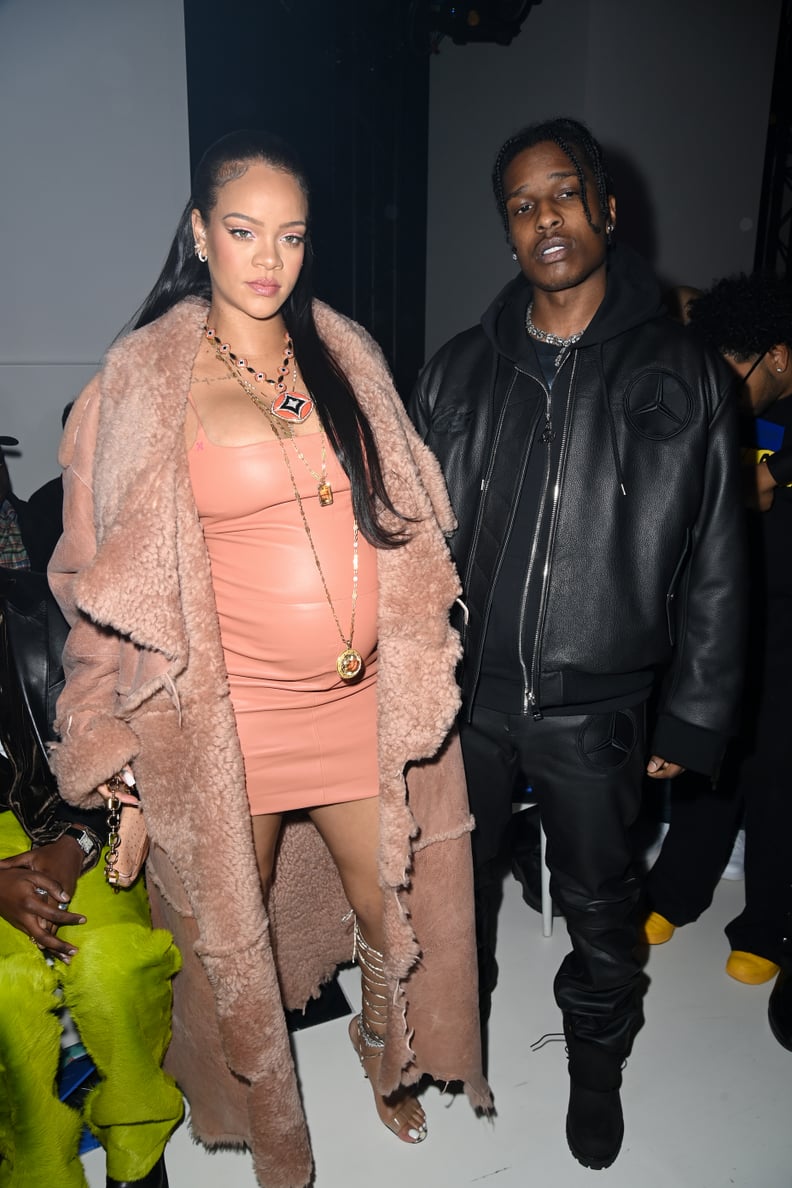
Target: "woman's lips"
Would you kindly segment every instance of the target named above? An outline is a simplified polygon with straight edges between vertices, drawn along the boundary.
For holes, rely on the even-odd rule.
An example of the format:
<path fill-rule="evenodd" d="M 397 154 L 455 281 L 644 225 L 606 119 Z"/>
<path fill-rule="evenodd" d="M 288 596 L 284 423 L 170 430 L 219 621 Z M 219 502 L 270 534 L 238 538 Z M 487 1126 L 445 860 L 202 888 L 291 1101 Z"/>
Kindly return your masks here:
<path fill-rule="evenodd" d="M 279 282 L 273 281 L 265 281 L 256 281 L 246 282 L 247 286 L 258 295 L 267 296 L 273 296 L 277 294 L 281 287 Z"/>

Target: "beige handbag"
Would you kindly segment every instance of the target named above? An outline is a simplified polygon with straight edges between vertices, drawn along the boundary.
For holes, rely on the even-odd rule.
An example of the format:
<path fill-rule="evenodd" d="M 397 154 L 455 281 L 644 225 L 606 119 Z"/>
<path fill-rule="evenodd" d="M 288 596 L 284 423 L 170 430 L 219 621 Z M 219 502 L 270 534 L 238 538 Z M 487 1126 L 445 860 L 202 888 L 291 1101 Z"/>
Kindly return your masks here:
<path fill-rule="evenodd" d="M 141 807 L 121 803 L 117 795 L 118 791 L 130 792 L 130 789 L 121 776 L 115 776 L 106 782 L 111 794 L 106 803 L 109 834 L 105 865 L 105 879 L 116 892 L 131 886 L 139 876 L 147 858 L 149 849 L 149 840 Z"/>

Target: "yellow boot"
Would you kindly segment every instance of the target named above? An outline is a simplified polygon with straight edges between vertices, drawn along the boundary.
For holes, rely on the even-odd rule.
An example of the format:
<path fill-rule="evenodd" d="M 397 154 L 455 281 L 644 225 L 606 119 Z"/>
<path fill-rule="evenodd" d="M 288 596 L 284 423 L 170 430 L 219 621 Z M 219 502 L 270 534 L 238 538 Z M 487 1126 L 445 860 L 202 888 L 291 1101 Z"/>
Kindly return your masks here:
<path fill-rule="evenodd" d="M 733 950 L 730 954 L 725 967 L 727 973 L 734 979 L 746 984 L 757 985 L 770 981 L 779 972 L 779 966 L 771 961 L 755 954 L 743 951 Z"/>
<path fill-rule="evenodd" d="M 656 945 L 665 943 L 670 940 L 674 933 L 676 927 L 663 916 L 656 912 L 651 912 L 643 925 L 643 940 L 650 945 Z"/>

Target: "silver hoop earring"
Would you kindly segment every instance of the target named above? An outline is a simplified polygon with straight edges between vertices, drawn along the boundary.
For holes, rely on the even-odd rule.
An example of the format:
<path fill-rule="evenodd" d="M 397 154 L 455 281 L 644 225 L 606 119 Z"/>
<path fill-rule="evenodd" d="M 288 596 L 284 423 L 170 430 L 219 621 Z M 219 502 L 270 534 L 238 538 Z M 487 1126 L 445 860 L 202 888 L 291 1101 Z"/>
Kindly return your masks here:
<path fill-rule="evenodd" d="M 208 259 L 208 255 L 203 251 L 197 243 L 195 243 L 194 248 L 195 254 L 201 263 L 206 263 Z"/>
<path fill-rule="evenodd" d="M 516 251 L 512 251 L 512 259 L 516 262 L 518 258 Z"/>

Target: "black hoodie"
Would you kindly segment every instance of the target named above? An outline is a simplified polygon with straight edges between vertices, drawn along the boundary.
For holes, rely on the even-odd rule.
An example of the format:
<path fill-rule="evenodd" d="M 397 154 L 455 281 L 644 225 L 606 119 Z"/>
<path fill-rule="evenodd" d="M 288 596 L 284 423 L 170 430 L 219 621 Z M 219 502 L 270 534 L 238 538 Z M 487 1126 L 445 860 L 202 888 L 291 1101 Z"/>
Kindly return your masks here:
<path fill-rule="evenodd" d="M 477 326 L 457 336 L 437 353 L 421 374 L 409 408 L 417 428 L 442 464 L 459 527 L 451 542 L 470 616 L 464 628 L 463 695 L 467 712 L 482 695 L 510 707 L 519 687 L 519 712 L 538 714 L 635 702 L 646 695 L 653 681 L 661 686 L 654 749 L 666 759 L 700 771 L 713 771 L 732 728 L 741 677 L 744 580 L 735 406 L 729 369 L 663 314 L 657 284 L 646 264 L 624 244 L 609 253 L 606 294 L 590 325 L 559 368 L 550 397 L 551 425 L 545 444 L 547 386 L 535 349 L 524 328 L 530 288 L 521 275 L 507 285 Z"/>
<path fill-rule="evenodd" d="M 550 523 L 550 500 L 546 497 L 547 475 L 557 472 L 575 351 L 599 348 L 603 342 L 664 313 L 659 287 L 642 260 L 626 246 L 610 252 L 606 295 L 578 343 L 565 350 L 539 343 L 526 334 L 526 312 L 533 292 L 522 275 L 507 284 L 482 317 L 482 326 L 498 357 L 499 367 L 510 366 L 531 379 L 529 384 L 516 385 L 510 393 L 507 420 L 522 405 L 531 410 L 529 417 L 517 415 L 516 424 L 524 434 L 524 467 L 509 538 L 493 588 L 492 604 L 485 634 L 477 699 L 481 705 L 508 713 L 525 713 L 525 672 L 531 666 Z M 580 673 L 568 688 L 569 702 L 559 707 L 545 707 L 544 713 L 566 714 L 618 708 L 645 700 L 650 694 L 655 675 L 651 669 L 619 675 L 610 674 L 607 683 L 599 679 L 593 685 Z M 612 435 L 614 473 L 622 487 L 620 462 Z M 603 398 L 602 416 L 610 416 L 610 401 Z"/>

